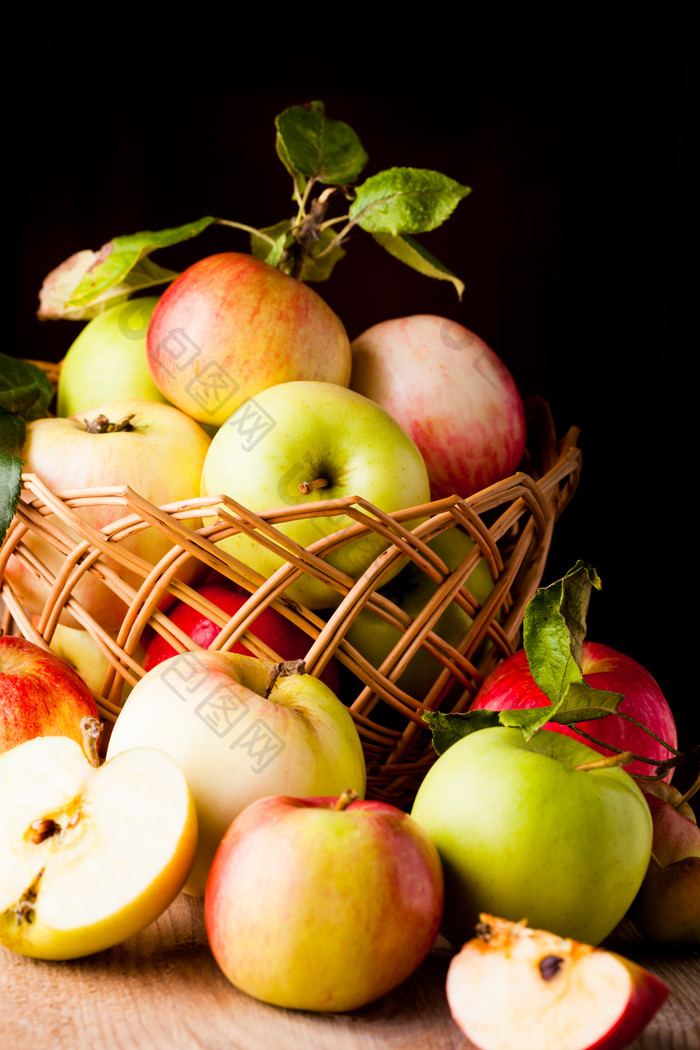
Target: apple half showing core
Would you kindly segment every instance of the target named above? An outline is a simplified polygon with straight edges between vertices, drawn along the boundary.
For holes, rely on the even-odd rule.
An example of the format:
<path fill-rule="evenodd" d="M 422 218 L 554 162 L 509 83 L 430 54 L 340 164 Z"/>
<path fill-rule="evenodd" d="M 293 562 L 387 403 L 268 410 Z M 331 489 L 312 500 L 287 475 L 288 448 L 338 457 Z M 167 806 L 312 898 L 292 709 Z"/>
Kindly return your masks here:
<path fill-rule="evenodd" d="M 184 884 L 194 858 L 197 836 L 196 812 L 189 788 L 175 761 L 156 749 L 136 749 L 122 753 L 99 767 L 92 767 L 80 745 L 68 737 L 39 737 L 21 744 L 0 756 L 0 943 L 22 955 L 54 960 L 82 957 L 116 945 L 154 921 L 170 904 Z"/>
<path fill-rule="evenodd" d="M 482 913 L 475 937 L 466 943 L 450 963 L 445 991 L 453 1018 L 471 1042 L 482 1050 L 622 1050 L 642 1031 L 667 998 L 670 989 L 652 973 L 618 954 L 516 923 Z"/>

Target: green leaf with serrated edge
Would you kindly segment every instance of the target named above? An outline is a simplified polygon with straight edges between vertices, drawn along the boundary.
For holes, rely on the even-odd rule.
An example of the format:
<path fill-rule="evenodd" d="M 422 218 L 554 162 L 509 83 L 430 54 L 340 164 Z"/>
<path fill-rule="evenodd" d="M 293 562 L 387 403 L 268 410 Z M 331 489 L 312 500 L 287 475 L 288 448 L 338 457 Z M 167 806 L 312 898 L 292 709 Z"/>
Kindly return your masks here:
<path fill-rule="evenodd" d="M 536 683 L 554 706 L 558 706 L 571 682 L 584 683 L 581 668 L 582 648 L 586 630 L 586 615 L 592 587 L 600 588 L 600 581 L 595 570 L 580 560 L 563 578 L 546 587 L 539 588 L 526 607 L 523 620 L 523 642 L 531 672 Z"/>
<path fill-rule="evenodd" d="M 572 726 L 580 722 L 603 718 L 615 712 L 624 698 L 621 694 L 610 691 L 596 689 L 584 683 L 572 682 L 558 705 L 524 709 L 505 709 L 499 712 L 501 725 L 521 728 L 528 740 L 539 730 L 552 722 L 563 725 Z"/>
<path fill-rule="evenodd" d="M 43 370 L 30 362 L 0 353 L 0 411 L 19 414 L 26 421 L 46 415 L 53 393 L 51 383 Z"/>
<path fill-rule="evenodd" d="M 470 192 L 469 188 L 442 174 L 426 169 L 395 167 L 372 176 L 355 189 L 356 197 L 349 209 L 350 218 L 366 231 L 372 233 L 386 233 L 394 235 L 423 233 L 437 228 L 450 216 L 460 201 Z"/>
<path fill-rule="evenodd" d="M 24 420 L 18 415 L 5 412 L 0 414 L 0 546 L 3 541 L 14 516 L 21 489 L 22 460 L 21 455 L 26 429 Z"/>
<path fill-rule="evenodd" d="M 465 287 L 462 281 L 453 274 L 413 238 L 407 235 L 399 236 L 381 233 L 372 233 L 373 237 L 388 253 L 406 264 L 423 275 L 442 280 L 450 281 L 454 286 L 461 301 Z"/>
<path fill-rule="evenodd" d="M 447 713 L 426 711 L 422 712 L 422 717 L 431 729 L 433 747 L 439 756 L 460 739 L 482 729 L 499 725 L 499 712 L 484 710 L 475 710 L 467 712 Z"/>
<path fill-rule="evenodd" d="M 288 108 L 275 119 L 277 153 L 290 175 L 307 179 L 313 178 L 327 185 L 343 185 L 354 182 L 367 163 L 368 157 L 358 137 L 351 127 L 344 122 L 330 119 L 325 115 L 324 104 L 315 100 L 307 106 L 297 105 Z"/>
<path fill-rule="evenodd" d="M 67 302 L 69 306 L 82 305 L 91 302 L 110 288 L 122 282 L 146 256 L 157 249 L 173 245 L 195 237 L 217 221 L 214 217 L 206 217 L 192 223 L 160 231 L 142 231 L 134 234 L 116 237 L 111 241 L 104 245 L 98 254 L 98 260 L 87 272 Z"/>
<path fill-rule="evenodd" d="M 287 219 L 269 227 L 261 228 L 258 233 L 251 234 L 251 253 L 257 258 L 273 266 L 277 267 L 285 251 L 293 241 L 293 235 L 291 231 L 292 219 Z"/>

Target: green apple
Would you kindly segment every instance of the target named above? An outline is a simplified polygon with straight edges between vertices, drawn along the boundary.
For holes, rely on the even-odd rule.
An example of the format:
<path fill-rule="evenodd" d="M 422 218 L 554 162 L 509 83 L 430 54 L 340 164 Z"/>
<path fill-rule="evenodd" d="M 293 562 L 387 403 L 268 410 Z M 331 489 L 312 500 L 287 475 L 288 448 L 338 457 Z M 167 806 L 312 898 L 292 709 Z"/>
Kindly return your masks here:
<path fill-rule="evenodd" d="M 167 908 L 183 885 L 194 856 L 197 835 L 196 816 L 192 796 L 182 772 L 169 756 L 155 749 L 133 749 L 95 768 L 79 745 L 67 736 L 33 738 L 0 756 L 0 943 L 23 955 L 54 960 L 80 957 L 111 947 L 143 929 Z"/>
<path fill-rule="evenodd" d="M 239 409 L 214 436 L 202 473 L 202 495 L 229 495 L 252 511 L 307 505 L 319 501 L 360 495 L 383 511 L 390 512 L 426 503 L 430 496 L 426 467 L 416 445 L 385 410 L 361 395 L 337 384 L 313 381 L 296 381 L 269 387 Z M 355 581 L 387 546 L 387 541 L 373 531 L 328 554 L 327 561 Z M 220 541 L 223 549 L 267 578 L 287 561 L 242 533 Z M 342 515 L 303 518 L 278 525 L 279 530 L 304 548 L 352 524 L 350 517 Z M 332 586 L 306 573 L 286 588 L 286 596 L 312 609 L 336 605 L 340 596 Z"/>
<path fill-rule="evenodd" d="M 205 921 L 212 952 L 228 980 L 247 993 L 272 1005 L 316 1011 L 345 1011 L 359 1008 L 387 993 L 411 975 L 427 955 L 438 932 L 443 904 L 443 877 L 438 853 L 426 832 L 405 813 L 388 803 L 354 800 L 349 792 L 336 798 L 265 797 L 250 805 L 234 820 L 217 851 L 205 891 Z"/>
<path fill-rule="evenodd" d="M 376 669 L 380 667 L 406 632 L 365 606 L 347 629 L 345 637 Z M 412 559 L 389 583 L 379 589 L 379 595 L 391 602 L 413 620 L 419 617 L 441 585 L 431 579 Z M 421 702 L 425 699 L 445 665 L 440 659 L 421 645 L 396 682 L 399 687 Z M 427 544 L 442 560 L 451 574 L 463 563 L 474 549 L 474 542 L 461 527 L 451 527 L 438 535 Z M 455 648 L 464 638 L 474 621 L 454 597 L 433 625 L 432 631 Z M 481 606 L 492 591 L 494 582 L 486 562 L 482 559 L 465 579 L 461 594 Z"/>
<path fill-rule="evenodd" d="M 497 726 L 477 731 L 459 740 L 440 755 L 418 789 L 411 813 L 433 837 L 444 864 L 446 885 L 444 933 L 456 948 L 471 936 L 480 911 L 515 921 L 526 920 L 533 926 L 595 945 L 601 942 L 623 918 L 642 883 L 651 854 L 652 820 L 644 796 L 630 775 L 578 741 L 549 730 L 540 730 L 528 741 L 520 729 Z"/>
<path fill-rule="evenodd" d="M 65 417 L 88 410 L 119 397 L 131 397 L 160 402 L 167 401 L 150 376 L 146 356 L 146 337 L 151 316 L 158 300 L 157 295 L 140 298 L 134 298 L 110 307 L 90 320 L 84 327 L 69 348 L 61 364 L 57 392 L 57 415 Z"/>
<path fill-rule="evenodd" d="M 231 652 L 203 650 L 178 654 L 152 668 L 133 688 L 114 724 L 107 751 L 108 758 L 134 746 L 154 746 L 167 752 L 179 763 L 192 790 L 197 808 L 200 838 L 197 856 L 185 889 L 192 895 L 202 895 L 213 856 L 229 824 L 245 806 L 261 796 L 275 794 L 310 795 L 337 795 L 350 786 L 362 797 L 366 787 L 365 761 L 359 734 L 348 709 L 322 681 L 306 673 L 294 663 L 286 665 Z"/>

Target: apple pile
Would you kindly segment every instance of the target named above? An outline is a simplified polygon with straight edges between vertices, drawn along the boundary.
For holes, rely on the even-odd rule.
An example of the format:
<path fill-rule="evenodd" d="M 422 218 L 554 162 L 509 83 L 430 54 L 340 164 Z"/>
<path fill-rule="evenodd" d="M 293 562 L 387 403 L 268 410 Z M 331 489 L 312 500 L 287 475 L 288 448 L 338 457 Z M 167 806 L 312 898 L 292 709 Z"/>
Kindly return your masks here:
<path fill-rule="evenodd" d="M 147 258 L 157 248 L 188 240 L 218 221 L 210 218 L 173 230 L 116 238 L 99 253 L 79 252 L 46 279 L 41 315 L 87 320 L 61 368 L 55 416 L 45 388 L 26 363 L 13 365 L 2 434 L 11 433 L 0 467 L 16 505 L 22 469 L 38 474 L 54 492 L 128 486 L 151 503 L 176 505 L 195 495 L 234 500 L 256 514 L 279 507 L 278 541 L 241 531 L 217 541 L 253 586 L 287 567 L 286 602 L 264 610 L 230 652 L 216 647 L 222 627 L 243 608 L 250 594 L 189 564 L 178 573 L 199 601 L 169 603 L 144 651 L 144 673 L 125 699 L 108 739 L 105 762 L 86 752 L 85 721 L 97 715 L 91 690 L 57 656 L 11 638 L 0 640 L 0 943 L 31 956 L 68 959 L 116 944 L 156 918 L 181 890 L 202 898 L 211 950 L 228 979 L 249 994 L 278 1006 L 316 1011 L 356 1009 L 391 990 L 417 970 L 441 930 L 455 951 L 446 989 L 455 1020 L 476 1044 L 488 1048 L 620 1046 L 643 1026 L 666 996 L 657 979 L 598 947 L 628 913 L 648 938 L 675 945 L 697 943 L 700 852 L 697 827 L 668 789 L 678 743 L 672 713 L 656 682 L 633 660 L 584 640 L 586 598 L 598 579 L 583 563 L 527 604 L 522 649 L 496 670 L 467 713 L 425 712 L 438 757 L 417 791 L 411 812 L 365 799 L 367 770 L 358 728 L 339 695 L 338 668 L 331 659 L 321 677 L 306 673 L 307 634 L 280 608 L 328 612 L 388 546 L 375 532 L 342 542 L 349 516 L 323 513 L 327 501 L 363 497 L 384 513 L 416 509 L 415 526 L 429 500 L 455 494 L 466 497 L 517 470 L 526 443 L 522 399 L 508 368 L 476 334 L 446 318 L 420 314 L 380 322 L 350 341 L 344 324 L 307 282 L 327 278 L 356 226 L 409 266 L 462 287 L 414 238 L 444 221 L 469 190 L 436 172 L 395 168 L 357 183 L 367 158 L 353 132 L 314 104 L 279 115 L 277 152 L 293 178 L 298 217 L 251 233 L 251 251 L 207 255 L 176 275 Z M 120 540 L 135 570 L 110 559 L 66 591 L 58 632 L 117 632 L 142 572 L 167 555 L 169 540 L 148 526 Z M 2 571 L 28 616 L 41 617 L 52 583 L 36 564 L 58 573 L 62 559 L 44 540 L 27 535 L 30 558 L 11 552 Z M 436 591 L 414 565 L 394 558 L 376 593 L 415 620 Z M 435 624 L 435 635 L 455 645 L 495 584 L 483 559 L 465 580 L 466 606 L 453 603 Z M 401 631 L 360 611 L 347 639 L 375 668 L 383 667 Z M 423 702 L 444 665 L 427 649 L 414 653 L 397 683 Z M 429 544 L 451 571 L 470 560 L 475 543 L 456 527 Z M 124 506 L 99 500 L 80 510 L 89 526 L 109 532 Z M 322 552 L 317 575 L 294 570 L 301 549 Z M 593 1006 L 583 1031 L 568 1023 L 585 997 Z M 95 653 L 88 645 L 84 674 L 97 694 Z M 350 199 L 347 215 L 330 217 L 330 205 Z M 71 548 L 65 526 L 50 517 L 55 535 Z M 12 498 L 2 509 L 3 536 L 12 515 Z M 137 295 L 164 283 L 162 295 Z"/>

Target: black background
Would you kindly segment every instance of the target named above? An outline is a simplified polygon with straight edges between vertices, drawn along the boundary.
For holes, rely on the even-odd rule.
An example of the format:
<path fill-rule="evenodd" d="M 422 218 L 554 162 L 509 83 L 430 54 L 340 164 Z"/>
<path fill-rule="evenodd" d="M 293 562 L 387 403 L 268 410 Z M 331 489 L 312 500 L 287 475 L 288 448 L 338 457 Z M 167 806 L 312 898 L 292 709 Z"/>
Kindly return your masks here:
<path fill-rule="evenodd" d="M 388 256 L 360 232 L 328 283 L 315 286 L 345 321 L 351 338 L 386 317 L 429 311 L 460 321 L 483 337 L 510 367 L 524 394 L 543 393 L 552 405 L 559 432 L 578 425 L 584 464 L 581 487 L 557 528 L 544 583 L 553 582 L 581 557 L 596 566 L 604 587 L 591 598 L 588 635 L 642 661 L 660 682 L 674 708 L 685 745 L 698 740 L 694 710 L 699 704 L 695 648 L 697 515 L 692 509 L 697 336 L 690 318 L 690 216 L 696 179 L 693 163 L 696 38 L 694 26 L 669 18 L 630 25 L 564 28 L 551 22 L 487 31 L 439 11 L 416 22 L 396 11 L 380 22 L 371 12 L 261 12 L 253 23 L 208 17 L 205 9 L 186 23 L 164 10 L 158 22 L 114 12 L 102 27 L 39 19 L 13 42 L 22 68 L 6 88 L 6 231 L 10 229 L 7 353 L 58 361 L 79 329 L 69 322 L 39 324 L 34 314 L 44 274 L 77 249 L 98 247 L 114 235 L 175 226 L 210 213 L 261 227 L 288 214 L 290 182 L 274 151 L 274 117 L 290 104 L 322 98 L 329 116 L 352 124 L 370 155 L 366 175 L 396 164 L 435 168 L 473 188 L 449 222 L 421 241 L 467 284 L 461 304 L 450 285 L 420 277 Z M 155 258 L 177 269 L 220 247 L 247 251 L 245 235 L 218 229 Z"/>

